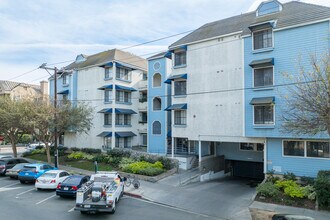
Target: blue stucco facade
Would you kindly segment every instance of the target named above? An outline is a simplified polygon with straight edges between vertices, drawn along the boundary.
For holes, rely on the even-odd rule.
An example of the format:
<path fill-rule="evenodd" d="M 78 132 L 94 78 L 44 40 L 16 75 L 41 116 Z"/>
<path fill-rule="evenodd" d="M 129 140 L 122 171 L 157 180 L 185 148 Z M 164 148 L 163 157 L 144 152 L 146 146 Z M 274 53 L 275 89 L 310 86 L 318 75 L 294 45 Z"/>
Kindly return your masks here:
<path fill-rule="evenodd" d="M 148 60 L 148 149 L 147 149 L 149 153 L 162 154 L 167 154 L 167 137 L 169 133 L 168 125 L 169 115 L 168 117 L 169 112 L 164 110 L 170 103 L 170 92 L 169 85 L 163 82 L 167 79 L 168 74 L 167 70 L 168 62 L 169 62 L 168 58 L 162 56 L 158 58 Z M 153 122 L 159 121 L 161 125 L 161 134 L 153 134 Z M 157 97 L 161 99 L 161 106 L 160 110 L 155 111 L 153 108 L 153 100 Z M 155 88 L 153 81 L 155 74 L 161 74 L 160 86 Z"/>
<path fill-rule="evenodd" d="M 300 157 L 294 156 L 283 156 L 283 150 L 282 141 L 295 139 L 304 140 L 329 140 L 329 135 L 325 133 L 314 135 L 296 136 L 290 133 L 286 133 L 282 128 L 281 117 L 284 109 L 288 107 L 284 98 L 290 96 L 287 83 L 292 83 L 286 74 L 297 76 L 301 65 L 307 70 L 311 68 L 310 63 L 310 55 L 321 56 L 328 52 L 330 39 L 329 36 L 329 21 L 325 21 L 317 23 L 305 25 L 298 27 L 279 30 L 273 32 L 273 47 L 265 49 L 262 51 L 253 51 L 252 36 L 244 37 L 244 73 L 245 131 L 245 137 L 257 137 L 266 138 L 267 142 L 267 150 L 265 163 L 268 171 L 273 170 L 280 174 L 288 172 L 292 172 L 299 176 L 316 176 L 319 170 L 330 168 L 330 158 L 312 158 L 304 156 Z M 274 106 L 275 116 L 273 125 L 254 125 L 254 116 L 253 107 L 250 103 L 253 98 L 263 98 L 266 97 L 275 97 Z M 253 88 L 253 68 L 249 65 L 253 61 L 269 59 L 274 58 L 273 73 L 273 86 L 269 86 L 264 88 Z"/>

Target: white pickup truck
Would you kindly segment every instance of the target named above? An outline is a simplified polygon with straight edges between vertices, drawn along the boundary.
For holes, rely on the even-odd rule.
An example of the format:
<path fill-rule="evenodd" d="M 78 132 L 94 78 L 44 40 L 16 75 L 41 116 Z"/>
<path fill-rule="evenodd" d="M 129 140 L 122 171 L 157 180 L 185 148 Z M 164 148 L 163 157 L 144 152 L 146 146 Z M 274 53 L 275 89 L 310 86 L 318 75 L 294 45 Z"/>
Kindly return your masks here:
<path fill-rule="evenodd" d="M 102 212 L 106 212 L 115 213 L 117 203 L 122 196 L 124 192 L 124 179 L 119 176 L 118 172 L 104 172 L 100 171 L 91 176 L 90 180 L 86 183 L 77 191 L 76 198 L 76 203 L 75 210 L 79 211 L 83 214 L 88 213 Z"/>

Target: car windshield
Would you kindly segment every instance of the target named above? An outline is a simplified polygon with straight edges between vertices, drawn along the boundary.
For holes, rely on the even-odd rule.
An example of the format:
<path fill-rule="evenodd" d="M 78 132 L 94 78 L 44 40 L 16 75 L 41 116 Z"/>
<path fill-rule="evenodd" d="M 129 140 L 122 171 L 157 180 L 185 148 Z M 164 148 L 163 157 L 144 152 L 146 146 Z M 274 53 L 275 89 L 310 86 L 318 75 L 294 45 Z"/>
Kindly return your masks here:
<path fill-rule="evenodd" d="M 50 178 L 55 178 L 57 174 L 55 173 L 45 173 L 41 176 L 43 177 Z"/>
<path fill-rule="evenodd" d="M 0 165 L 5 165 L 5 161 L 1 160 L 0 161 Z"/>
<path fill-rule="evenodd" d="M 70 177 L 66 179 L 63 181 L 63 183 L 77 185 L 79 184 L 82 178 L 83 177 Z"/>
<path fill-rule="evenodd" d="M 21 171 L 24 172 L 30 171 L 35 172 L 36 171 L 36 167 L 26 166 L 25 165 Z"/>
<path fill-rule="evenodd" d="M 24 164 L 19 164 L 15 165 L 12 169 L 22 169 L 24 166 Z"/>

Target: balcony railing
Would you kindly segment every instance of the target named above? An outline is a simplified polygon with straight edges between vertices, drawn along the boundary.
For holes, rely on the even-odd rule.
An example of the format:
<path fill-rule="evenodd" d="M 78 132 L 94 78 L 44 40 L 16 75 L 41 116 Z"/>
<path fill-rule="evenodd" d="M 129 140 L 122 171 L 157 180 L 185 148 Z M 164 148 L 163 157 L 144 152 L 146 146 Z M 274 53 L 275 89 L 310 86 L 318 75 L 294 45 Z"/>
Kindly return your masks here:
<path fill-rule="evenodd" d="M 142 103 L 147 102 L 147 97 L 142 97 L 144 98 L 140 98 L 139 101 L 140 102 Z"/>

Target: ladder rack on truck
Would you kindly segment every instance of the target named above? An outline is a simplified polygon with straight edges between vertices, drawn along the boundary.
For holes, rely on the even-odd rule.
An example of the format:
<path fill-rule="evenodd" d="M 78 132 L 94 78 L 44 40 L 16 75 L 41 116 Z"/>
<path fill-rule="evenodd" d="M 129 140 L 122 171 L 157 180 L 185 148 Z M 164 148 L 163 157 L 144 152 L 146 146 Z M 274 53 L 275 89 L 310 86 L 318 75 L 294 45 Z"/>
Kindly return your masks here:
<path fill-rule="evenodd" d="M 84 213 L 97 212 L 107 212 L 114 213 L 116 209 L 117 204 L 124 191 L 124 183 L 122 179 L 117 172 L 101 172 L 91 175 L 91 179 L 78 190 L 76 196 L 76 203 L 75 210 L 79 211 L 84 214 Z"/>

